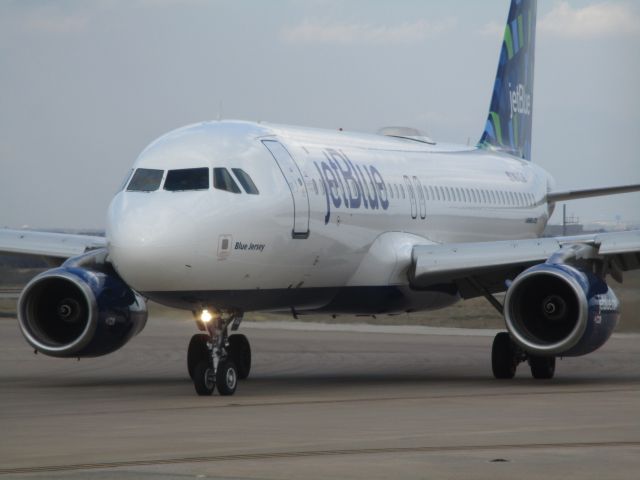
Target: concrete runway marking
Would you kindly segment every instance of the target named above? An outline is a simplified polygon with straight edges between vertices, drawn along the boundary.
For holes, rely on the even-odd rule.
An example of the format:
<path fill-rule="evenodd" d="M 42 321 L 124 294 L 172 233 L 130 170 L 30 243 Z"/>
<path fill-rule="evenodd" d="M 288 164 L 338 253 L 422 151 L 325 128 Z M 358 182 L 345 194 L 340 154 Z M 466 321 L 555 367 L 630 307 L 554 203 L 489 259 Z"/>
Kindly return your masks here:
<path fill-rule="evenodd" d="M 100 463 L 53 465 L 34 467 L 24 467 L 0 469 L 0 475 L 88 470 L 107 469 L 126 467 L 136 467 L 193 463 L 200 463 L 253 460 L 329 456 L 368 455 L 382 454 L 429 453 L 485 451 L 500 450 L 533 450 L 554 449 L 609 448 L 624 447 L 631 448 L 640 447 L 640 441 L 613 441 L 609 442 L 582 442 L 515 444 L 482 445 L 406 447 L 376 448 L 325 450 L 253 453 L 188 457 L 171 458 L 152 460 L 141 460 L 119 461 Z"/>

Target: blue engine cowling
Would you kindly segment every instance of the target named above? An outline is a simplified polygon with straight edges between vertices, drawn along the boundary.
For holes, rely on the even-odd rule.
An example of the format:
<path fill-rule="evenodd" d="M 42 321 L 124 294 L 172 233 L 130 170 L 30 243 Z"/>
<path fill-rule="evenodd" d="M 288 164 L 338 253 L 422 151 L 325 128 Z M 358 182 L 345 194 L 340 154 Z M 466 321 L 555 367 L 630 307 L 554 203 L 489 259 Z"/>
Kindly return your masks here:
<path fill-rule="evenodd" d="M 22 292 L 18 304 L 18 320 L 25 339 L 38 351 L 54 357 L 95 357 L 110 353 L 120 348 L 144 328 L 147 318 L 146 301 L 123 281 L 108 264 L 99 269 L 86 268 L 72 264 L 44 272 L 33 279 Z"/>
<path fill-rule="evenodd" d="M 504 312 L 507 327 L 514 341 L 528 353 L 543 356 L 578 356 L 588 354 L 601 346 L 608 340 L 617 324 L 620 314 L 619 301 L 614 293 L 603 280 L 590 272 L 582 271 L 570 265 L 546 263 L 532 267 L 521 274 L 510 285 L 505 299 Z"/>

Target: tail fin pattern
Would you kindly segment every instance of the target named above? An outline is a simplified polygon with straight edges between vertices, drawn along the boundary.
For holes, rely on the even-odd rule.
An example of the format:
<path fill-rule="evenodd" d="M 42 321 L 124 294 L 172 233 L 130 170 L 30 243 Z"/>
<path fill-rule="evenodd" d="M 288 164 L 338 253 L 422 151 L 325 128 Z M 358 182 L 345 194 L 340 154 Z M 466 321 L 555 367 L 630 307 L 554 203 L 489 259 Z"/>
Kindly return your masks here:
<path fill-rule="evenodd" d="M 512 0 L 504 35 L 490 109 L 485 128 L 479 143 L 480 147 L 502 151 L 527 160 L 531 160 L 531 142 L 535 41 L 537 0 Z"/>

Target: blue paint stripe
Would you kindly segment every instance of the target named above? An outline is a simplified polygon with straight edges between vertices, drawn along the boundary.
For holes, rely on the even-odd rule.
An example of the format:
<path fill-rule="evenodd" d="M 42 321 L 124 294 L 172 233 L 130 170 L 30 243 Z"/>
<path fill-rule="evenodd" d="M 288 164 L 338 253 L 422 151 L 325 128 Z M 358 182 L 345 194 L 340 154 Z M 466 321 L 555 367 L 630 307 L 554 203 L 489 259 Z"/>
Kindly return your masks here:
<path fill-rule="evenodd" d="M 515 148 L 514 141 L 514 137 L 512 121 L 510 121 L 508 122 L 509 126 L 509 139 L 511 148 L 513 149 Z"/>
<path fill-rule="evenodd" d="M 519 39 L 518 25 L 517 18 L 511 22 L 511 27 L 513 43 L 513 49 L 514 55 L 518 52 L 520 48 Z"/>
<path fill-rule="evenodd" d="M 488 119 L 486 123 L 485 130 L 486 134 L 492 139 L 495 140 L 496 137 L 495 134 L 494 128 L 492 124 Z"/>

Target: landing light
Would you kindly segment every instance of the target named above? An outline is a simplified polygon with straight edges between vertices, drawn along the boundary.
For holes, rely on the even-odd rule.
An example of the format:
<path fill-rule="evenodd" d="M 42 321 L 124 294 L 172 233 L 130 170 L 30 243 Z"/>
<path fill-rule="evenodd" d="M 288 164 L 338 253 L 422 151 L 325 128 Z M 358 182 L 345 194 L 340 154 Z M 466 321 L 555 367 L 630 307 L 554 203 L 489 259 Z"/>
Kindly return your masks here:
<path fill-rule="evenodd" d="M 203 309 L 200 315 L 200 319 L 203 323 L 207 323 L 211 321 L 213 319 L 213 315 L 206 309 Z"/>

